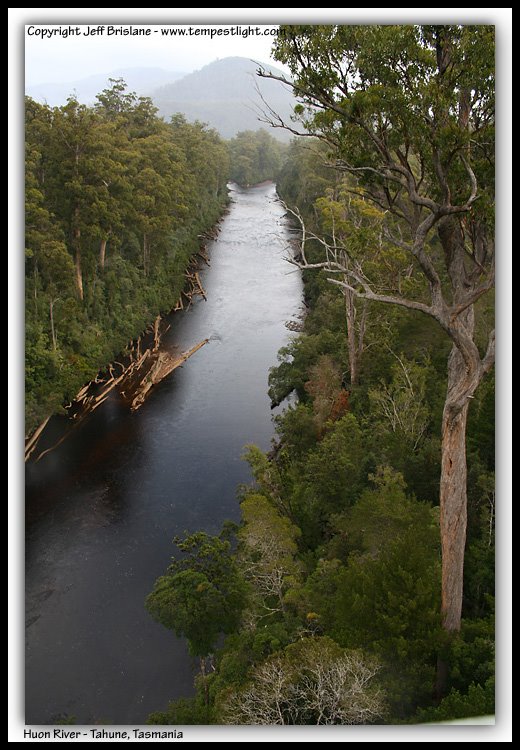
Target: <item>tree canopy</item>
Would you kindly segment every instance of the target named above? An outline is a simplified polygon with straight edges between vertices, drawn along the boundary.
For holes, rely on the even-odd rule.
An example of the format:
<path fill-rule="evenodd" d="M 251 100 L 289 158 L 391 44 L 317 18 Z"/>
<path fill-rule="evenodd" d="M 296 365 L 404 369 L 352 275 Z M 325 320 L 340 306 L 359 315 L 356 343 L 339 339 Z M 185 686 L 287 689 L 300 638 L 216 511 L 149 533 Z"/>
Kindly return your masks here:
<path fill-rule="evenodd" d="M 289 256 L 303 270 L 306 310 L 301 332 L 282 349 L 269 377 L 269 395 L 275 405 L 296 394 L 275 419 L 276 439 L 268 454 L 251 445 L 246 453 L 255 482 L 241 489 L 242 519 L 235 558 L 248 584 L 242 621 L 216 654 L 209 690 L 209 721 L 216 723 L 340 723 L 433 721 L 494 711 L 494 603 L 493 314 L 494 30 L 486 26 L 283 26 L 274 47 L 275 57 L 289 67 L 292 78 L 285 81 L 301 100 L 296 119 L 285 122 L 272 110 L 265 114 L 272 124 L 302 134 L 288 149 L 276 186 L 295 230 Z M 377 698 L 377 711 L 357 715 L 350 679 L 355 675 L 362 701 Z M 159 723 L 188 716 L 188 705 L 172 703 L 167 711 L 150 719 Z M 189 705 L 190 721 L 201 721 L 201 688 Z M 261 70 L 261 74 L 278 81 L 284 76 Z"/>
<path fill-rule="evenodd" d="M 361 350 L 354 336 L 355 303 L 360 300 L 390 304 L 426 314 L 435 320 L 451 340 L 452 348 L 447 364 L 448 380 L 443 416 L 440 491 L 442 557 L 443 561 L 442 592 L 443 623 L 448 632 L 460 629 L 463 593 L 463 571 L 467 518 L 466 424 L 470 399 L 494 363 L 495 337 L 493 326 L 488 326 L 485 346 L 480 349 L 475 330 L 475 304 L 494 287 L 494 29 L 489 26 L 372 26 L 283 26 L 275 46 L 274 56 L 289 67 L 294 80 L 260 70 L 259 75 L 289 84 L 302 103 L 296 108 L 306 135 L 315 135 L 328 145 L 332 166 L 349 177 L 344 184 L 347 193 L 362 200 L 356 208 L 348 210 L 356 239 L 366 229 L 360 246 L 344 228 L 338 237 L 332 212 L 328 237 L 313 235 L 322 246 L 325 258 L 312 263 L 306 256 L 307 233 L 298 208 L 292 210 L 302 226 L 301 256 L 296 262 L 304 269 L 326 269 L 330 281 L 345 291 L 351 372 L 356 374 L 352 354 Z M 376 244 L 379 264 L 399 266 L 401 274 L 372 273 Z M 380 226 L 375 238 L 366 231 L 380 211 Z M 271 112 L 271 124 L 298 131 Z M 414 283 L 403 286 L 400 278 L 406 274 Z"/>
<path fill-rule="evenodd" d="M 127 91 L 123 81 L 114 79 L 92 108 L 81 104 L 72 96 L 64 106 L 52 108 L 26 99 L 26 407 L 27 431 L 74 396 L 82 385 L 126 347 L 161 311 L 168 311 L 176 302 L 184 283 L 183 275 L 190 256 L 200 248 L 197 235 L 208 229 L 217 219 L 227 198 L 228 150 L 217 134 L 198 123 L 189 124 L 179 115 L 168 124 L 158 118 L 151 101 Z"/>

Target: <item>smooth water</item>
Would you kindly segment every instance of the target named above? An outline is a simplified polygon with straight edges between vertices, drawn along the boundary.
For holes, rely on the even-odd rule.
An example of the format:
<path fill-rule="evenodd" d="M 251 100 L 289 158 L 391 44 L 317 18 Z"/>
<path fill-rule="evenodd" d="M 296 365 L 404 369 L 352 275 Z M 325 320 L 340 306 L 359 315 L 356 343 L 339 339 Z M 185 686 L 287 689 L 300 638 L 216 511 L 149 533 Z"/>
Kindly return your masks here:
<path fill-rule="evenodd" d="M 231 210 L 222 222 L 219 237 L 208 246 L 212 266 L 201 273 L 209 301 L 198 300 L 188 312 L 174 315 L 164 344 L 185 350 L 206 337 L 211 341 L 157 387 L 139 412 L 129 413 L 116 397 L 106 402 L 69 439 L 39 462 L 27 465 L 26 592 L 27 596 L 26 661 L 26 724 L 54 723 L 59 716 L 75 716 L 78 723 L 142 724 L 151 711 L 165 709 L 169 700 L 192 693 L 195 665 L 183 641 L 153 621 L 143 606 L 157 576 L 165 572 L 173 551 L 173 536 L 200 529 L 217 534 L 224 519 L 239 519 L 236 486 L 250 480 L 249 467 L 240 457 L 249 442 L 268 449 L 273 432 L 267 382 L 269 368 L 276 364 L 277 351 L 292 337 L 284 323 L 299 314 L 302 294 L 301 276 L 286 262 L 289 232 L 272 183 L 245 190 L 233 186 Z"/>

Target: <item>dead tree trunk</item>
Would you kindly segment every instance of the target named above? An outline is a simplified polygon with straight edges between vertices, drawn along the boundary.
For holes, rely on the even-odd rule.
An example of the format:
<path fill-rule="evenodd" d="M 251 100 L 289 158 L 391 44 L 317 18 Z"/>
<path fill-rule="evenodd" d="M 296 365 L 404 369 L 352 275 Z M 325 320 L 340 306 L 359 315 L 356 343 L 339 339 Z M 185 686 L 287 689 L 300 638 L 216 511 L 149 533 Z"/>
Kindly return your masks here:
<path fill-rule="evenodd" d="M 49 306 L 49 310 L 51 333 L 53 349 L 55 352 L 57 349 L 57 340 L 54 322 L 54 306 L 58 299 L 50 299 Z"/>
<path fill-rule="evenodd" d="M 357 385 L 358 381 L 358 348 L 356 338 L 356 331 L 355 327 L 356 317 L 355 294 L 350 289 L 345 289 L 345 308 L 347 331 L 347 342 L 351 385 Z"/>
<path fill-rule="evenodd" d="M 81 261 L 81 253 L 79 245 L 79 241 L 76 247 L 74 259 L 75 275 L 75 280 L 76 290 L 80 301 L 83 301 L 84 297 L 83 283 Z M 78 231 L 78 238 L 79 236 L 79 229 Z"/>
<path fill-rule="evenodd" d="M 150 253 L 150 248 L 149 235 L 145 232 L 143 235 L 143 263 L 144 275 L 148 276 L 149 269 Z"/>
<path fill-rule="evenodd" d="M 79 210 L 76 206 L 74 213 L 73 239 L 74 253 L 75 284 L 77 293 L 80 301 L 83 301 L 84 297 L 81 254 L 81 230 L 79 226 Z"/>
<path fill-rule="evenodd" d="M 99 266 L 101 271 L 103 271 L 105 267 L 106 255 L 106 250 L 107 240 L 106 238 L 101 240 L 100 244 L 99 259 Z"/>

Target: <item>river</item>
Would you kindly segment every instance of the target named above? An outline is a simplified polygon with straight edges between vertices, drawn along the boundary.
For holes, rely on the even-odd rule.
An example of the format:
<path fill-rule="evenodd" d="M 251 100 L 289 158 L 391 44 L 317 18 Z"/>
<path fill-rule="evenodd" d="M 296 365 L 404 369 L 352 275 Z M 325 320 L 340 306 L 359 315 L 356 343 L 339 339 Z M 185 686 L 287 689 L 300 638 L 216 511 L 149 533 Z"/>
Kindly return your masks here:
<path fill-rule="evenodd" d="M 188 312 L 173 315 L 171 328 L 163 341 L 184 350 L 206 337 L 211 341 L 157 387 L 141 409 L 131 414 L 115 397 L 108 400 L 67 441 L 36 464 L 27 466 L 26 598 L 26 724 L 54 723 L 59 717 L 74 716 L 77 723 L 142 724 L 151 711 L 165 709 L 169 700 L 192 693 L 195 665 L 183 641 L 152 620 L 143 606 L 157 576 L 164 573 L 174 551 L 173 536 L 200 529 L 217 534 L 224 519 L 238 520 L 237 485 L 251 480 L 248 465 L 240 458 L 245 444 L 252 442 L 267 450 L 274 432 L 267 389 L 268 369 L 276 363 L 277 351 L 292 335 L 284 323 L 300 314 L 302 291 L 301 278 L 286 261 L 288 229 L 272 183 L 245 190 L 232 186 L 230 211 L 223 220 L 218 238 L 207 245 L 212 265 L 201 273 L 209 301 L 198 301 Z"/>

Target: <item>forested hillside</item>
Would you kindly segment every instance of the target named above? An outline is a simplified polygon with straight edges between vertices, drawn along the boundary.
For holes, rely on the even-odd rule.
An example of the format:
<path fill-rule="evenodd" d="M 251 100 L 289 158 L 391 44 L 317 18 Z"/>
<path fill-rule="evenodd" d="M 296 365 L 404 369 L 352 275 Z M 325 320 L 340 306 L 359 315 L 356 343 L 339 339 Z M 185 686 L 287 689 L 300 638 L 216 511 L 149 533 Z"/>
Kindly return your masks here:
<path fill-rule="evenodd" d="M 230 159 L 230 179 L 244 187 L 260 183 L 266 180 L 275 180 L 281 168 L 283 155 L 285 148 L 264 129 L 253 131 L 242 131 L 229 141 Z"/>
<path fill-rule="evenodd" d="M 193 655 L 204 657 L 214 650 L 219 632 L 231 633 L 215 657 L 216 672 L 199 679 L 197 698 L 172 703 L 169 710 L 151 715 L 150 723 L 281 723 L 276 708 L 281 706 L 284 723 L 318 723 L 320 709 L 325 709 L 320 723 L 370 723 L 437 720 L 490 713 L 494 710 L 494 383 L 490 378 L 472 403 L 468 429 L 469 519 L 465 574 L 464 617 L 461 632 L 450 642 L 441 628 L 439 507 L 440 433 L 449 341 L 427 318 L 379 304 L 364 311 L 364 337 L 355 385 L 350 378 L 344 294 L 328 281 L 325 271 L 305 271 L 307 312 L 302 333 L 280 352 L 280 364 L 270 373 L 270 395 L 276 404 L 294 389 L 299 401 L 276 419 L 276 444 L 268 456 L 252 445 L 245 453 L 257 482 L 241 492 L 242 523 L 239 529 L 227 526 L 219 539 L 196 533 L 179 544 L 189 555 L 174 563 L 147 601 L 154 617 L 188 638 Z M 319 143 L 293 143 L 278 184 L 279 193 L 287 203 L 299 206 L 310 227 L 327 224 L 330 204 L 323 196 L 337 190 L 342 181 L 327 167 L 317 168 L 326 151 Z M 452 668 L 442 703 L 435 695 L 437 656 L 442 649 Z M 350 705 L 334 705 L 325 685 L 328 680 L 331 690 L 354 690 Z M 309 684 L 322 680 L 324 695 L 316 696 Z M 297 699 L 306 686 L 310 693 L 301 704 Z M 319 259 L 320 249 L 316 245 L 310 256 Z M 478 315 L 490 314 L 484 305 Z"/>
<path fill-rule="evenodd" d="M 167 118 L 178 112 L 182 112 L 189 121 L 198 120 L 205 122 L 215 129 L 225 138 L 233 138 L 242 130 L 256 130 L 261 126 L 259 122 L 259 112 L 268 108 L 262 101 L 261 95 L 269 105 L 289 122 L 295 100 L 290 90 L 268 81 L 259 81 L 256 76 L 257 63 L 249 58 L 239 57 L 226 57 L 215 61 L 174 82 L 156 89 L 152 94 L 153 100 L 159 110 L 159 114 Z M 290 134 L 280 129 L 273 132 L 274 137 L 285 142 L 290 141 Z M 280 69 L 266 66 L 275 73 L 280 73 Z"/>
<path fill-rule="evenodd" d="M 84 106 L 71 97 L 64 107 L 52 108 L 26 99 L 26 417 L 27 431 L 74 396 L 80 386 L 105 365 L 161 311 L 167 311 L 179 297 L 188 260 L 200 245 L 199 235 L 217 220 L 227 199 L 226 183 L 229 175 L 228 148 L 216 133 L 199 123 L 188 124 L 182 116 L 174 116 L 169 124 L 158 118 L 151 100 L 128 92 L 122 81 L 113 81 L 111 88 L 100 93 L 95 107 Z"/>
<path fill-rule="evenodd" d="M 286 26 L 274 54 L 292 70 L 308 137 L 292 143 L 277 186 L 294 227 L 293 262 L 303 269 L 307 310 L 301 332 L 280 353 L 278 366 L 270 373 L 270 395 L 275 404 L 294 392 L 298 397 L 276 420 L 276 441 L 268 455 L 251 445 L 245 451 L 256 482 L 240 490 L 241 524 L 227 524 L 218 538 L 199 532 L 175 541 L 182 552 L 155 585 L 146 602 L 152 617 L 188 640 L 190 651 L 202 664 L 195 698 L 177 701 L 148 719 L 154 724 L 333 724 L 412 723 L 488 714 L 494 711 L 494 536 L 493 221 L 493 30 L 488 27 L 328 27 Z M 222 632 L 227 636 L 215 654 Z"/>

